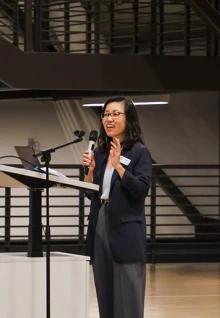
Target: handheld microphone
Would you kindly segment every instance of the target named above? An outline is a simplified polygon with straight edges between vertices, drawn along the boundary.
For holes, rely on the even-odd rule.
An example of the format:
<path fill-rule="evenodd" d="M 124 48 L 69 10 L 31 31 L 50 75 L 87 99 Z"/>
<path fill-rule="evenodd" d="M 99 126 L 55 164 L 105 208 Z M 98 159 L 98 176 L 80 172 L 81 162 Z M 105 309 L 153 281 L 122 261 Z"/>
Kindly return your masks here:
<path fill-rule="evenodd" d="M 89 144 L 88 148 L 90 159 L 91 157 L 95 147 L 95 144 L 97 140 L 98 136 L 98 132 L 94 130 L 93 129 L 90 133 L 89 138 Z M 89 167 L 90 166 L 85 166 L 84 169 L 84 174 L 87 175 L 88 175 Z"/>

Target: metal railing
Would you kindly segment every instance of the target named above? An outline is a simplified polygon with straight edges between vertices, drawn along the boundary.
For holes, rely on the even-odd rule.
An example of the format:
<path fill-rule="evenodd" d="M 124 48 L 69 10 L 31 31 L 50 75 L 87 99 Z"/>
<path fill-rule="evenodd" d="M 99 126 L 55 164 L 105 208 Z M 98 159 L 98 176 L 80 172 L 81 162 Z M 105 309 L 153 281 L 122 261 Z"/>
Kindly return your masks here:
<path fill-rule="evenodd" d="M 22 1 L 12 0 L 8 1 L 0 0 L 0 33 L 22 49 L 30 51 L 45 52 L 49 51 L 60 52 L 94 54 L 143 54 L 160 55 L 219 56 L 219 40 L 202 20 L 185 1 L 178 1 L 162 0 L 158 1 L 144 0 L 121 1 L 109 0 L 65 1 L 55 0 L 51 1 L 43 0 L 28 0 Z M 218 11 L 218 2 L 212 1 Z"/>
<path fill-rule="evenodd" d="M 153 170 L 151 193 L 151 199 L 148 205 L 150 213 L 146 215 L 148 219 L 149 233 L 149 252 L 150 260 L 154 263 L 161 259 L 166 255 L 165 259 L 184 260 L 191 259 L 191 261 L 217 259 L 220 251 L 220 183 L 219 166 L 215 165 L 154 165 Z"/>
<path fill-rule="evenodd" d="M 148 261 L 153 263 L 163 261 L 215 261 L 219 259 L 220 251 L 220 186 L 219 166 L 215 165 L 153 165 L 152 184 L 149 196 L 146 200 L 146 206 Z M 56 189 L 51 188 L 50 193 L 50 210 L 51 244 L 52 249 L 77 253 L 83 253 L 87 228 L 87 219 L 89 211 L 90 203 L 81 191 L 76 190 Z M 29 215 L 29 190 L 2 188 L 0 192 L 0 251 L 27 251 Z M 61 171 L 69 177 L 82 180 L 83 170 L 80 165 L 53 165 L 52 167 Z M 42 194 L 42 223 L 44 228 L 46 211 L 45 200 L 45 194 Z M 43 230 L 43 245 L 45 246 L 45 236 Z"/>
<path fill-rule="evenodd" d="M 22 26 L 21 24 L 20 26 L 19 12 L 20 8 L 19 3 L 19 1 L 11 1 L 1 0 L 0 3 L 0 36 L 1 36 L 13 43 L 14 45 L 18 46 L 21 44 L 20 37 L 22 34 L 21 30 Z"/>

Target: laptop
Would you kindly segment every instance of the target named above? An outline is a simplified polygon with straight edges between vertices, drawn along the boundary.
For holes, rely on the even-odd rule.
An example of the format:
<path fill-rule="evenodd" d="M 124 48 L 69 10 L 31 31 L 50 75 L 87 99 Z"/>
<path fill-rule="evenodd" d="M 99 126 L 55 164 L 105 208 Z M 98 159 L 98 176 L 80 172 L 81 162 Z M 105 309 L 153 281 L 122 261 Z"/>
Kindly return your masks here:
<path fill-rule="evenodd" d="M 14 146 L 15 149 L 19 158 L 21 161 L 24 168 L 24 169 L 34 171 L 36 171 L 45 172 L 40 169 L 42 165 L 40 163 L 38 159 L 33 157 L 34 151 L 34 149 L 30 146 Z M 23 159 L 25 160 L 22 160 Z"/>
<path fill-rule="evenodd" d="M 28 170 L 35 171 L 43 173 L 46 173 L 46 168 L 39 162 L 38 158 L 34 158 L 33 155 L 35 153 L 33 148 L 30 146 L 14 146 L 15 149 L 19 158 L 21 161 L 24 168 L 24 169 Z M 67 178 L 65 175 L 53 169 L 49 168 L 49 174 L 60 177 Z"/>

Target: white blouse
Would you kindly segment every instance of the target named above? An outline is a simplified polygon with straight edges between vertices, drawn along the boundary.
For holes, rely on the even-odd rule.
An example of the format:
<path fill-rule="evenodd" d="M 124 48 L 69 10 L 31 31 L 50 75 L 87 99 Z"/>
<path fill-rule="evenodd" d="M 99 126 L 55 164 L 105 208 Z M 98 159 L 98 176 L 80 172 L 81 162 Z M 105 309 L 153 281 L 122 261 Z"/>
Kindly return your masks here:
<path fill-rule="evenodd" d="M 106 200 L 110 199 L 109 198 L 110 187 L 112 175 L 114 170 L 114 167 L 110 168 L 106 168 L 105 171 L 104 175 L 103 182 L 102 192 L 101 199 Z"/>

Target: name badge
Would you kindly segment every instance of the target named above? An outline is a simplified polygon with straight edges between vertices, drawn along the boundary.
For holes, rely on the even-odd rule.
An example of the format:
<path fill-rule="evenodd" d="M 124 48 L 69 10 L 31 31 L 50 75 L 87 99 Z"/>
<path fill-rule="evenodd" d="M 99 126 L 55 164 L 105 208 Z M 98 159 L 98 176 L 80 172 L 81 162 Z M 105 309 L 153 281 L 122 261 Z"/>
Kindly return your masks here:
<path fill-rule="evenodd" d="M 123 156 L 120 156 L 120 163 L 124 164 L 124 165 L 128 166 L 131 161 L 131 160 Z"/>

